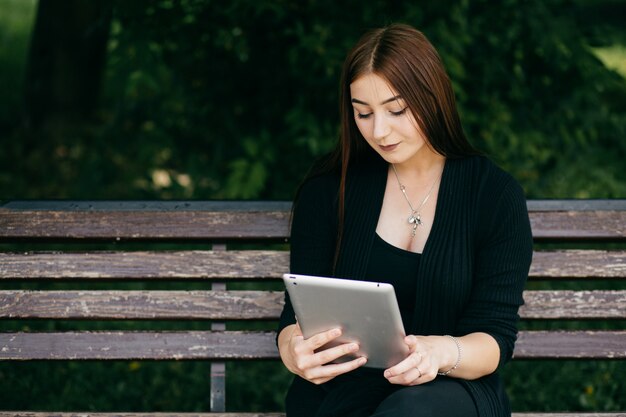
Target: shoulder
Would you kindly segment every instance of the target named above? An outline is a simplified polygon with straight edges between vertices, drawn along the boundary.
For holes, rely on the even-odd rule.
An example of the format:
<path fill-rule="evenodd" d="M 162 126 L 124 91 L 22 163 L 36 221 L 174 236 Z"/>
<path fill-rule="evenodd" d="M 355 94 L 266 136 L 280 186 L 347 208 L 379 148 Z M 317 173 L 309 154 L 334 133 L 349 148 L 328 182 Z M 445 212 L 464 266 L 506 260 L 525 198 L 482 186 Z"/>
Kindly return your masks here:
<path fill-rule="evenodd" d="M 465 187 L 465 190 L 457 190 L 465 196 L 465 200 L 474 212 L 474 216 L 480 237 L 487 238 L 499 228 L 504 226 L 516 229 L 521 240 L 522 233 L 529 236 L 528 214 L 525 195 L 523 189 L 512 175 L 501 168 L 485 156 L 474 156 L 456 161 L 456 176 L 462 179 L 456 182 Z"/>
<path fill-rule="evenodd" d="M 520 185 L 512 175 L 501 168 L 486 156 L 471 156 L 465 158 L 450 160 L 451 174 L 456 185 L 470 191 L 475 197 L 481 200 L 494 201 L 504 193 L 514 193 L 519 197 L 523 198 L 523 191 Z"/>
<path fill-rule="evenodd" d="M 500 183 L 505 183 L 514 180 L 512 176 L 497 165 L 492 160 L 485 156 L 479 155 L 481 156 L 471 156 L 463 158 L 450 160 L 453 165 L 454 165 L 458 175 L 460 175 L 469 180 L 478 180 L 482 182 L 486 182 L 493 186 L 497 186 Z"/>
<path fill-rule="evenodd" d="M 479 224 L 488 225 L 495 221 L 509 217 L 512 213 L 527 218 L 526 198 L 523 189 L 512 175 L 501 168 L 488 158 L 484 156 L 472 156 L 466 158 L 450 160 L 448 184 L 447 192 L 452 199 L 472 212 Z"/>

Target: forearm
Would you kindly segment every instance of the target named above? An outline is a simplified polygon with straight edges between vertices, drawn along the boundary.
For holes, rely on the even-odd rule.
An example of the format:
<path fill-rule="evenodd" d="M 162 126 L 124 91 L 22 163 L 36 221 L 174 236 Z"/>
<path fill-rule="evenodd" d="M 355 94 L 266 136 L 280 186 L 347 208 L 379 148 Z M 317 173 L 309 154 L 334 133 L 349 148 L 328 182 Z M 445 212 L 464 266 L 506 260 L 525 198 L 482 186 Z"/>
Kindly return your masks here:
<path fill-rule="evenodd" d="M 460 360 L 456 369 L 452 370 L 448 375 L 450 377 L 473 380 L 492 373 L 497 369 L 500 357 L 500 351 L 499 346 L 494 338 L 485 333 L 477 332 L 456 338 L 460 346 Z M 450 337 L 444 336 L 432 336 L 433 340 L 437 347 L 436 351 L 440 352 L 440 361 L 439 372 L 446 372 L 455 366 L 459 357 L 459 350 L 456 344 Z"/>

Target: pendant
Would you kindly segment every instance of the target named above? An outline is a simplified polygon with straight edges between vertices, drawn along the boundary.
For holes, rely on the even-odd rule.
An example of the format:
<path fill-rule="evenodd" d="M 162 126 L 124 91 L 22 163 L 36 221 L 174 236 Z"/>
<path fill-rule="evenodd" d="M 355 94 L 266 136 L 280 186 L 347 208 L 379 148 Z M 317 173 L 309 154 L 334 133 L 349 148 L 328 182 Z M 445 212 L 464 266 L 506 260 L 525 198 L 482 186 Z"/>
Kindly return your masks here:
<path fill-rule="evenodd" d="M 408 221 L 408 223 L 413 225 L 412 226 L 411 236 L 413 237 L 416 235 L 416 231 L 417 227 L 422 225 L 423 223 L 421 219 L 420 213 L 413 213 L 409 216 Z"/>
<path fill-rule="evenodd" d="M 416 214 L 418 215 L 414 215 L 413 212 L 409 217 L 408 219 L 408 223 L 414 225 L 414 227 L 420 226 L 424 223 L 421 221 L 421 217 L 419 213 Z"/>

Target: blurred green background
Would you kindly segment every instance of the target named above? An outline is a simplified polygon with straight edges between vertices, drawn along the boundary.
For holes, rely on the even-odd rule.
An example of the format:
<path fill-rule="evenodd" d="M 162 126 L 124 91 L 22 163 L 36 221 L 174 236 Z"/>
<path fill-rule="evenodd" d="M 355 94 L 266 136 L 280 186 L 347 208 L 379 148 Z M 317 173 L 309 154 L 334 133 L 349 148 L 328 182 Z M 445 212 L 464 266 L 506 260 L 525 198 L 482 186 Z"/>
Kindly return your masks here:
<path fill-rule="evenodd" d="M 420 28 L 439 50 L 453 83 L 464 127 L 471 141 L 520 181 L 529 198 L 626 198 L 626 53 L 626 2 L 615 0 L 482 1 L 478 0 L 413 1 L 203 1 L 0 0 L 0 200 L 25 199 L 264 199 L 289 200 L 312 159 L 332 149 L 338 133 L 338 79 L 344 55 L 366 29 L 401 21 Z M 167 362 L 0 363 L 0 409 L 115 411 L 208 411 L 208 362 Z M 516 361 L 504 372 L 515 411 L 626 410 L 626 362 L 584 362 Z M 289 378 L 278 362 L 261 362 L 252 366 L 228 363 L 227 403 L 230 410 L 280 410 Z M 2 321 L 1 330 L 132 329 L 209 329 L 210 322 L 51 323 Z M 573 328 L 624 327 L 624 323 L 568 323 Z M 162 288 L 205 289 L 207 284 L 171 284 Z M 158 288 L 149 284 L 116 284 L 118 288 Z M 4 288 L 35 288 L 35 284 L 2 284 Z M 583 288 L 586 283 L 565 283 L 566 288 Z M 558 323 L 541 323 L 542 329 L 563 326 Z M 537 323 L 522 323 L 523 328 L 539 328 Z"/>

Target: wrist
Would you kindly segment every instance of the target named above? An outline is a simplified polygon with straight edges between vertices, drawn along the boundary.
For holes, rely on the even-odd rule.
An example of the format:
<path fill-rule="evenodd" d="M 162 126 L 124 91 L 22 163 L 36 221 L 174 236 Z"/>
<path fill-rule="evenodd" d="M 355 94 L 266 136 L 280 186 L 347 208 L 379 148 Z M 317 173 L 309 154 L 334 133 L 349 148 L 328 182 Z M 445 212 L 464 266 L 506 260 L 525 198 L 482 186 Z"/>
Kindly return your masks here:
<path fill-rule="evenodd" d="M 441 337 L 441 342 L 446 347 L 444 350 L 444 358 L 437 373 L 442 376 L 446 376 L 455 371 L 459 366 L 461 361 L 462 353 L 461 345 L 459 339 L 453 336 L 447 335 Z"/>

